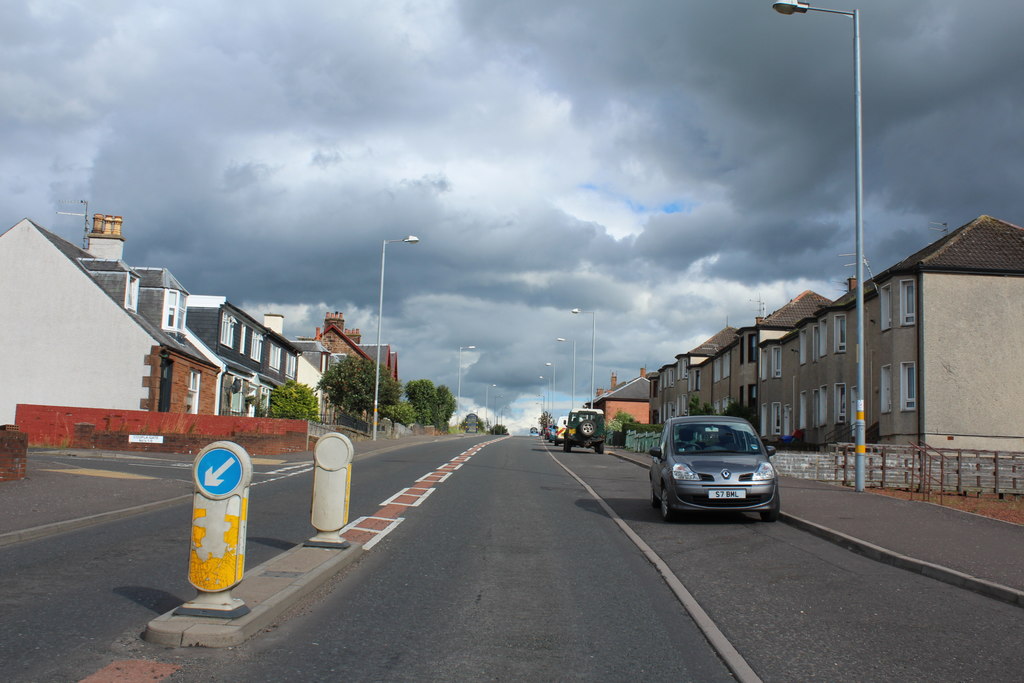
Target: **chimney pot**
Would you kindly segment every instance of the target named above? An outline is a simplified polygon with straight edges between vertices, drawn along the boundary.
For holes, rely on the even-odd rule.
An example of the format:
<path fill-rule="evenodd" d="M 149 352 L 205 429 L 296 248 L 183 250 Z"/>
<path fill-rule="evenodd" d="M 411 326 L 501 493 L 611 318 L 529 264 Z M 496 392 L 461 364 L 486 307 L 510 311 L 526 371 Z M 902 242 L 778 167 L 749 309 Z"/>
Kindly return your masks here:
<path fill-rule="evenodd" d="M 857 287 L 857 281 L 856 277 L 850 277 L 847 279 L 848 287 L 848 292 L 853 292 Z"/>

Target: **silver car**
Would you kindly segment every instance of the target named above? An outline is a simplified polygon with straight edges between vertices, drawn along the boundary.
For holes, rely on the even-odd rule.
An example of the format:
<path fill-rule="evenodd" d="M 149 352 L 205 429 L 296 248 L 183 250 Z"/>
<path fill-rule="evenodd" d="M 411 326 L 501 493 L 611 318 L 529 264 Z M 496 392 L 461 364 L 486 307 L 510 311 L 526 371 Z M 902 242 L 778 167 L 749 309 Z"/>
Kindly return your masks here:
<path fill-rule="evenodd" d="M 659 446 L 649 450 L 652 457 L 650 472 L 652 507 L 660 508 L 662 518 L 669 522 L 681 511 L 757 511 L 764 522 L 775 522 L 780 515 L 780 500 L 777 474 L 769 459 L 775 452 L 775 448 L 764 446 L 753 427 L 745 420 L 733 417 L 701 415 L 671 418 L 664 425 Z"/>

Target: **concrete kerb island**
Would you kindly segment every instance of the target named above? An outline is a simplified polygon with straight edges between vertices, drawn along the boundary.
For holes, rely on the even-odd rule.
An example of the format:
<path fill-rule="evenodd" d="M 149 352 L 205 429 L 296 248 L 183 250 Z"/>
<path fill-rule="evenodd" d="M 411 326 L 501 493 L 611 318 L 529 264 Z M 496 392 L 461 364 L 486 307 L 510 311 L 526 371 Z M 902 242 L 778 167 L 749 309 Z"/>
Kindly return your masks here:
<path fill-rule="evenodd" d="M 246 572 L 246 576 L 233 592 L 252 609 L 247 615 L 234 619 L 174 615 L 174 609 L 149 622 L 143 636 L 146 641 L 169 647 L 227 647 L 240 644 L 259 631 L 270 626 L 287 610 L 295 605 L 304 597 L 323 585 L 337 573 L 354 562 L 363 553 L 362 544 L 352 543 L 349 548 L 342 550 L 297 546 Z"/>

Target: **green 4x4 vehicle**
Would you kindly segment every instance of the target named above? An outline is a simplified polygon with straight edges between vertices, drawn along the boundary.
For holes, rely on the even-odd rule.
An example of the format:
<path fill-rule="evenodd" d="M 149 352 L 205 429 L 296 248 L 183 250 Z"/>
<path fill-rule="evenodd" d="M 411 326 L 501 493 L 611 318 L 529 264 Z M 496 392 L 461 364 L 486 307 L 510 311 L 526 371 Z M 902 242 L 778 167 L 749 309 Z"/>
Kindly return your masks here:
<path fill-rule="evenodd" d="M 563 443 L 563 452 L 570 452 L 573 446 L 588 448 L 593 447 L 594 451 L 599 454 L 604 452 L 604 445 L 606 433 L 604 415 L 603 411 L 594 409 L 581 409 L 570 413 Z"/>

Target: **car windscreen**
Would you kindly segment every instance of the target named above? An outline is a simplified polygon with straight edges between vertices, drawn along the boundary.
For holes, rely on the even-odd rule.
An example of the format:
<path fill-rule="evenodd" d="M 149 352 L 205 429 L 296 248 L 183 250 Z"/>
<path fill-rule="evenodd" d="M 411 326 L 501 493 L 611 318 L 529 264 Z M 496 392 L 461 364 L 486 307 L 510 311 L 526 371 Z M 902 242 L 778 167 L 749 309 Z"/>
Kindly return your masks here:
<path fill-rule="evenodd" d="M 677 454 L 699 453 L 705 452 L 749 454 L 761 452 L 761 446 L 755 433 L 748 425 L 740 423 L 725 424 L 721 423 L 709 422 L 705 423 L 686 423 L 674 425 L 672 431 L 672 451 Z"/>

